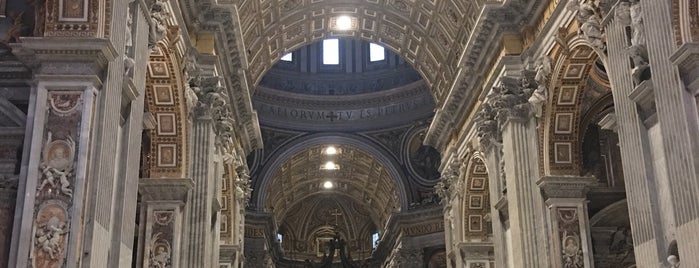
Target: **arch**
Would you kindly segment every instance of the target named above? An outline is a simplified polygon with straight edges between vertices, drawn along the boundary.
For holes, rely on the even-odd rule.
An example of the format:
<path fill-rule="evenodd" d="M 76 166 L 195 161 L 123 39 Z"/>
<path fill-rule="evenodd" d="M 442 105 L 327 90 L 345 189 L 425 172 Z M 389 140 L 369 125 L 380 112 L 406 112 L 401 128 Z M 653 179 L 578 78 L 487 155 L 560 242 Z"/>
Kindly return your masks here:
<path fill-rule="evenodd" d="M 699 27 L 696 27 L 696 21 L 699 16 L 699 3 L 695 0 L 672 0 L 672 19 L 671 21 L 674 33 L 676 46 L 680 46 L 686 43 L 693 42 L 699 42 Z"/>
<path fill-rule="evenodd" d="M 620 214 L 624 215 L 628 215 L 628 204 L 626 199 L 624 199 L 611 204 L 604 208 L 591 217 L 588 224 L 592 227 L 605 226 L 600 224 L 605 224 L 607 217 L 617 218 Z"/>
<path fill-rule="evenodd" d="M 187 116 L 184 98 L 184 86 L 182 82 L 181 69 L 175 51 L 171 50 L 165 42 L 160 42 L 150 51 L 147 65 L 145 91 L 145 110 L 152 116 L 150 120 L 154 120 L 154 127 L 146 131 L 144 139 L 148 142 L 142 148 L 142 178 L 158 178 L 162 177 L 179 178 L 185 177 L 188 173 L 188 129 Z"/>
<path fill-rule="evenodd" d="M 569 27 L 568 34 L 564 38 L 567 42 L 567 48 L 558 43 L 551 54 L 554 63 L 548 88 L 549 95 L 542 120 L 544 125 L 540 129 L 540 163 L 542 175 L 579 175 L 582 171 L 581 143 L 582 133 L 585 129 L 581 129 L 582 113 L 582 102 L 588 87 L 595 85 L 609 89 L 609 82 L 599 74 L 602 70 L 595 69 L 597 61 L 602 63 L 601 68 L 606 69 L 606 55 L 589 45 L 588 41 L 577 35 Z"/>
<path fill-rule="evenodd" d="M 401 178 L 405 177 L 397 167 L 400 165 L 388 153 L 365 138 L 354 135 L 342 133 L 319 133 L 305 136 L 296 139 L 275 151 L 268 162 L 263 167 L 261 172 L 254 180 L 254 189 L 258 189 L 257 193 L 253 193 L 253 197 L 258 208 L 263 208 L 269 189 L 274 174 L 288 158 L 311 146 L 325 145 L 332 144 L 342 146 L 342 145 L 355 147 L 363 151 L 377 159 L 383 166 L 388 174 L 393 180 L 396 187 L 400 208 L 407 208 L 408 200 L 407 187 Z"/>
<path fill-rule="evenodd" d="M 463 233 L 463 240 L 468 241 L 475 239 L 480 239 L 486 242 L 488 235 L 492 233 L 492 228 L 487 220 L 487 216 L 491 211 L 490 206 L 489 183 L 488 171 L 485 163 L 485 159 L 478 153 L 474 153 L 467 162 L 464 179 L 463 190 L 462 211 Z"/>

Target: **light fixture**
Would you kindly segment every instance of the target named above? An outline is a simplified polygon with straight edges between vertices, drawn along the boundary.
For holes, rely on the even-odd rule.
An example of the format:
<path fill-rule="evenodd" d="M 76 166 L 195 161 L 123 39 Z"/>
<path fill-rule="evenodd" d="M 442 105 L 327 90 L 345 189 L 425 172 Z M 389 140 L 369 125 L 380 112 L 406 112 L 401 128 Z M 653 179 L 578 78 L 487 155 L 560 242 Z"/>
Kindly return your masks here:
<path fill-rule="evenodd" d="M 325 154 L 328 155 L 336 155 L 338 153 L 338 149 L 336 147 L 332 146 L 328 146 L 325 150 Z"/>
<path fill-rule="evenodd" d="M 325 181 L 323 184 L 323 188 L 327 189 L 331 189 L 335 186 L 334 185 L 331 181 Z"/>
<path fill-rule="evenodd" d="M 323 166 L 322 164 L 321 169 L 328 170 L 335 170 L 339 169 L 339 165 L 338 165 L 331 161 L 327 161 Z"/>
<path fill-rule="evenodd" d="M 336 26 L 337 30 L 350 30 L 352 27 L 352 18 L 348 16 L 344 15 L 336 18 Z"/>

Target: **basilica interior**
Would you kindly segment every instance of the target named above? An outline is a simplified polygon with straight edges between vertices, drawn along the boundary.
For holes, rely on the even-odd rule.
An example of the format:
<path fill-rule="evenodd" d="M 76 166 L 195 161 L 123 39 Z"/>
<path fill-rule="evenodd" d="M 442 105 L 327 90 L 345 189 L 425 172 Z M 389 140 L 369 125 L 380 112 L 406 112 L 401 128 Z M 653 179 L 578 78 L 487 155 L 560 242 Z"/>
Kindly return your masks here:
<path fill-rule="evenodd" d="M 699 0 L 0 0 L 0 267 L 268 268 L 380 267 L 397 268 L 669 268 L 699 267 L 699 71 Z"/>

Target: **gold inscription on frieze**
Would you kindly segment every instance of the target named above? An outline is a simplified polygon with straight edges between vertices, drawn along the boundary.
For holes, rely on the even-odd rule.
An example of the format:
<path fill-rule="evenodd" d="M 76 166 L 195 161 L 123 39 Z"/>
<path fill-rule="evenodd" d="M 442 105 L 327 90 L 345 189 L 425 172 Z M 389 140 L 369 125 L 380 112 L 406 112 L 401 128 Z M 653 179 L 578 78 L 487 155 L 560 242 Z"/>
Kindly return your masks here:
<path fill-rule="evenodd" d="M 444 231 L 444 222 L 440 221 L 438 222 L 434 222 L 418 224 L 403 227 L 403 231 L 404 235 L 409 236 L 416 236 L 434 233 L 440 232 Z"/>
<path fill-rule="evenodd" d="M 264 236 L 264 231 L 262 228 L 258 228 L 247 226 L 245 228 L 245 237 L 254 238 L 263 238 Z"/>

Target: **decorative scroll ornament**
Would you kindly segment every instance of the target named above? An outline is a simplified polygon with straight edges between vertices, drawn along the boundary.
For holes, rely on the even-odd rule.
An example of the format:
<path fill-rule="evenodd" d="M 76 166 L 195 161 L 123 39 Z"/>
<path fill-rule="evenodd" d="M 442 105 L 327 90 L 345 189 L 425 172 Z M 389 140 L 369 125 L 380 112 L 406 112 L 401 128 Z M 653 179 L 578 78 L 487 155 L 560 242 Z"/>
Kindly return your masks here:
<path fill-rule="evenodd" d="M 593 47 L 603 51 L 606 46 L 605 35 L 602 26 L 602 18 L 599 7 L 594 2 L 594 0 L 571 0 L 568 2 L 567 9 L 569 10 L 578 12 L 576 18 L 580 26 L 578 34 L 584 37 Z"/>

